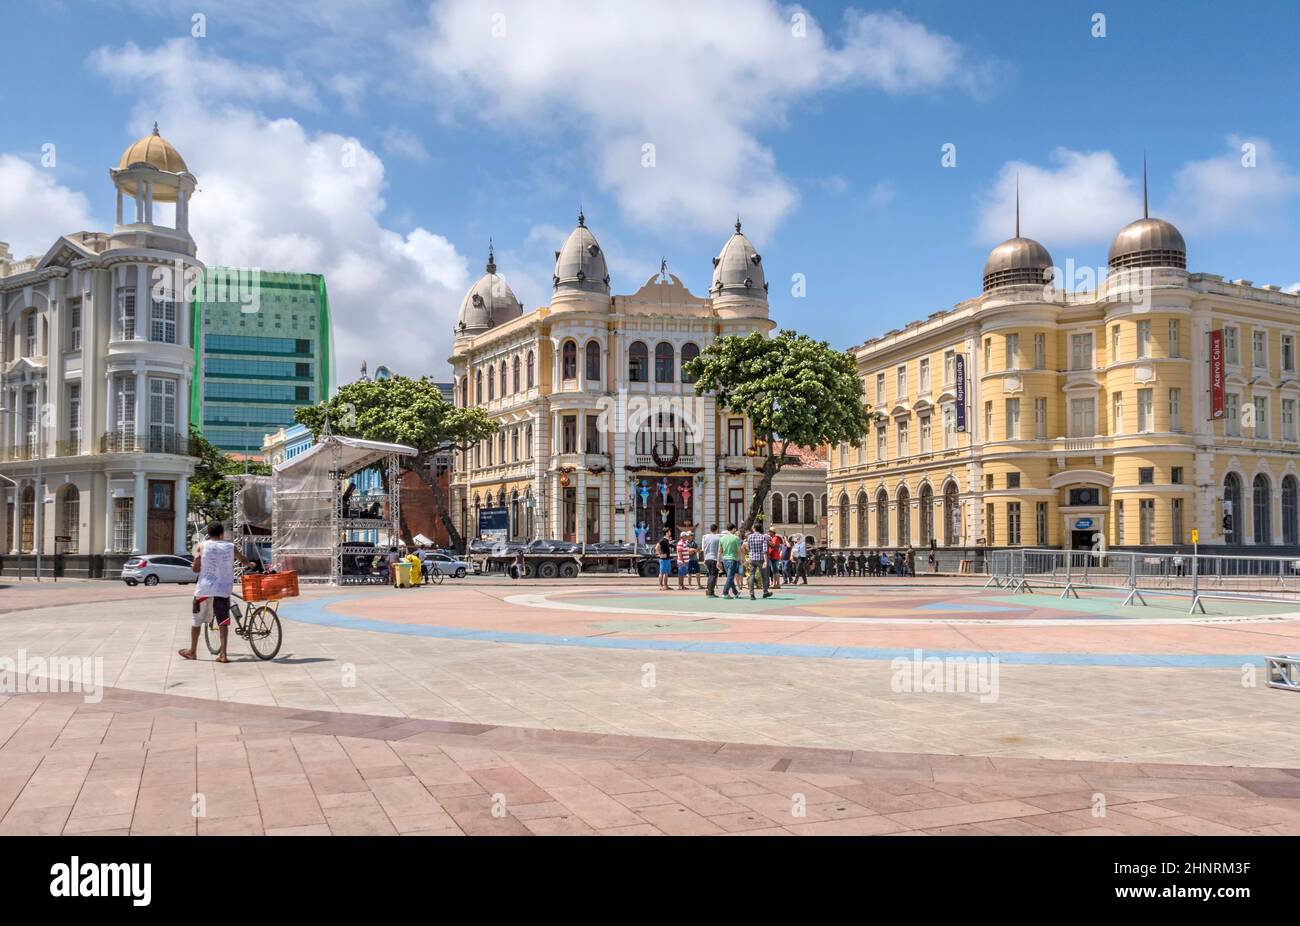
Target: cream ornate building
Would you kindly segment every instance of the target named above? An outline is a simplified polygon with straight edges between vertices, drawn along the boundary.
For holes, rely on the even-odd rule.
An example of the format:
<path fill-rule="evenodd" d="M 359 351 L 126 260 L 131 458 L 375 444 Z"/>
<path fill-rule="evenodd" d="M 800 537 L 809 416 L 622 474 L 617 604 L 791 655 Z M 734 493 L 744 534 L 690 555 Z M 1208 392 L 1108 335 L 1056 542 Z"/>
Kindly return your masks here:
<path fill-rule="evenodd" d="M 860 446 L 831 449 L 831 544 L 845 547 L 977 544 L 1073 547 L 1189 544 L 1196 529 L 1201 544 L 1294 545 L 1300 540 L 1297 339 L 1300 334 L 1300 297 L 1271 286 L 1188 271 L 1184 238 L 1170 223 L 1144 216 L 1117 233 L 1096 291 L 1065 293 L 1051 285 L 1053 260 L 1040 243 L 1018 235 L 993 250 L 984 269 L 982 295 L 864 343 L 855 354 L 878 425 Z M 1211 335 L 1222 339 L 1221 418 L 1215 416 Z"/>
<path fill-rule="evenodd" d="M 3 334 L 0 374 L 4 413 L 0 415 L 0 474 L 4 475 L 5 517 L 0 529 L 0 551 L 70 554 L 69 573 L 95 574 L 105 569 L 104 554 L 185 551 L 187 481 L 195 463 L 188 453 L 188 397 L 193 367 L 190 308 L 183 291 L 185 273 L 203 269 L 188 229 L 189 203 L 197 182 L 178 153 L 154 128 L 154 133 L 131 145 L 109 174 L 116 192 L 116 220 L 112 233 L 78 231 L 59 238 L 42 257 L 16 260 L 0 244 L 0 318 Z"/>
<path fill-rule="evenodd" d="M 612 295 L 604 253 L 581 215 L 556 257 L 551 304 L 526 313 L 489 255 L 485 274 L 468 292 L 461 307 L 452 357 L 458 404 L 483 407 L 500 426 L 499 434 L 456 461 L 452 500 L 471 539 L 479 535 L 480 514 L 501 521 L 510 540 L 551 539 L 591 543 L 655 540 L 664 526 L 677 530 L 731 520 L 741 522 L 748 507 L 761 461 L 748 454 L 755 441 L 747 419 L 718 408 L 712 397 L 696 398 L 695 388 L 681 366 L 718 336 L 771 330 L 762 260 L 741 230 L 740 222 L 716 259 L 709 294 L 696 297 L 675 276 L 662 271 L 630 295 Z"/>

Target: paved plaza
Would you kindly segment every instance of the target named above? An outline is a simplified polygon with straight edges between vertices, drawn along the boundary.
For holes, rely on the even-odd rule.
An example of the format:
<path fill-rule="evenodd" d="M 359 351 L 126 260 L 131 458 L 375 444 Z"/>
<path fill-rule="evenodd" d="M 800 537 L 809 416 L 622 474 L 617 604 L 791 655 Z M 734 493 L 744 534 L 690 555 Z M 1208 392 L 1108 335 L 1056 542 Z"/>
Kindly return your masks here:
<path fill-rule="evenodd" d="M 19 692 L 0 702 L 0 832 L 499 833 L 1300 833 L 1300 743 L 1294 735 L 1298 696 L 1264 686 L 1263 656 L 1300 651 L 1300 603 L 1211 601 L 1206 615 L 1188 616 L 1186 599 L 1152 597 L 1140 608 L 1102 591 L 1067 600 L 1049 592 L 1018 595 L 960 580 L 824 580 L 755 602 L 706 599 L 699 591 L 656 592 L 652 581 L 617 578 L 522 583 L 472 578 L 421 589 L 314 589 L 281 607 L 286 642 L 275 661 L 257 661 L 244 641 L 231 639 L 232 664 L 181 660 L 176 651 L 188 642 L 188 588 L 131 589 L 105 582 L 15 583 L 0 589 L 0 656 L 98 658 L 103 696 Z M 932 663 L 968 666 L 971 688 L 919 684 Z"/>

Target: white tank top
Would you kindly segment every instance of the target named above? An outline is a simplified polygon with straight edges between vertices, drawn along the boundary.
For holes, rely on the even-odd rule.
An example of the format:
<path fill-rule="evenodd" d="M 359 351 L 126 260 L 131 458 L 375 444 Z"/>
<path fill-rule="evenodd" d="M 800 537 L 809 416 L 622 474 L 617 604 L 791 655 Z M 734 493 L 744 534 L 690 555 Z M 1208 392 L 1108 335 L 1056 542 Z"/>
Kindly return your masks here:
<path fill-rule="evenodd" d="M 200 571 L 195 590 L 195 597 L 231 597 L 233 583 L 234 545 L 230 542 L 215 540 L 207 540 L 200 543 L 197 548 L 197 554 L 201 560 Z"/>

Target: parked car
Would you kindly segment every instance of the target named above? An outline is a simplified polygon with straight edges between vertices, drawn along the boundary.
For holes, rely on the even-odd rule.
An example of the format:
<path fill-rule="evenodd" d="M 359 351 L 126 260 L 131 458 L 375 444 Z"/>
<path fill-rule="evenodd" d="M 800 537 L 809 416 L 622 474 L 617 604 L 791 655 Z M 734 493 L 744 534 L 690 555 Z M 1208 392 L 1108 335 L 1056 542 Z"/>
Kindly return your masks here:
<path fill-rule="evenodd" d="M 473 568 L 472 564 L 468 562 L 441 552 L 431 551 L 421 551 L 419 555 L 422 563 L 423 572 L 427 575 L 435 570 L 445 576 L 453 576 L 457 578 L 464 578 Z"/>
<path fill-rule="evenodd" d="M 192 570 L 192 557 L 170 554 L 150 554 L 132 557 L 124 563 L 120 577 L 129 587 L 142 583 L 147 586 L 156 586 L 161 582 L 187 584 L 195 582 L 197 577 Z"/>

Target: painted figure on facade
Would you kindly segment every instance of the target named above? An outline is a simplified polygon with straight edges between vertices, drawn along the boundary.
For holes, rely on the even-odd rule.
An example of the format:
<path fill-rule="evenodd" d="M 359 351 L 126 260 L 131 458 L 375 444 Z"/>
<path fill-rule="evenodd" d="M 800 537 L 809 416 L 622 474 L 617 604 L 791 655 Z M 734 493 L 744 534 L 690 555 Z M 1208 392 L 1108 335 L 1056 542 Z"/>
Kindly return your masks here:
<path fill-rule="evenodd" d="M 643 509 L 649 505 L 650 490 L 647 481 L 644 479 L 640 479 L 638 486 L 638 493 L 640 497 Z"/>
<path fill-rule="evenodd" d="M 666 478 L 661 478 L 658 485 L 658 490 L 661 496 L 662 504 L 666 507 L 669 503 L 669 487 Z"/>

